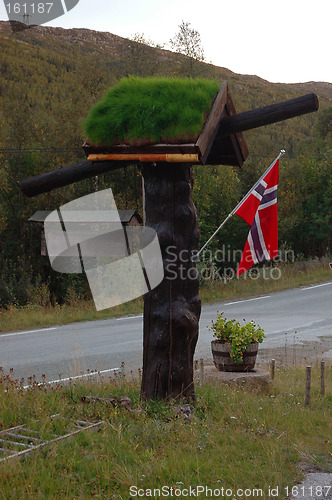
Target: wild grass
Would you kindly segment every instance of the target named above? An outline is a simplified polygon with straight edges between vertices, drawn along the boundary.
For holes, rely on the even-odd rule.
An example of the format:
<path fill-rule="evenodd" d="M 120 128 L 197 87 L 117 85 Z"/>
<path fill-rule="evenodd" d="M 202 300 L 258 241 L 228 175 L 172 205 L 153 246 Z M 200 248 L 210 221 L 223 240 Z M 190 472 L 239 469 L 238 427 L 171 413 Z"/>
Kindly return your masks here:
<path fill-rule="evenodd" d="M 219 90 L 219 83 L 215 81 L 198 79 L 162 78 L 148 78 L 130 77 L 122 79 L 116 86 L 109 89 L 104 99 L 91 109 L 83 125 L 84 131 L 92 143 L 97 144 L 109 145 L 116 142 L 133 144 L 138 140 L 147 140 L 151 142 L 174 142 L 174 138 L 180 141 L 192 141 L 200 132 L 214 100 Z"/>
<path fill-rule="evenodd" d="M 140 314 L 143 310 L 143 298 L 139 298 L 116 307 L 110 310 L 96 311 L 93 301 L 78 300 L 74 301 L 69 304 L 50 306 L 52 305 L 42 306 L 38 306 L 31 304 L 20 308 L 12 306 L 7 309 L 0 309 L 0 332 L 8 331 L 25 330 L 36 328 L 41 328 L 53 325 L 58 325 L 69 324 L 75 322 L 93 320 L 99 320 L 119 317 L 127 315 Z"/>
<path fill-rule="evenodd" d="M 320 259 L 303 260 L 291 262 L 281 262 L 276 265 L 267 266 L 254 273 L 246 273 L 237 278 L 224 276 L 220 279 L 213 282 L 207 281 L 205 286 L 200 287 L 200 293 L 203 303 L 211 303 L 223 300 L 228 300 L 242 298 L 281 291 L 302 286 L 332 281 L 332 274 L 329 264 L 331 258 L 325 257 Z"/>
<path fill-rule="evenodd" d="M 280 278 L 274 279 L 279 274 L 267 267 L 265 271 L 261 270 L 260 274 L 231 279 L 222 276 L 220 280 L 206 281 L 200 288 L 200 294 L 203 304 L 248 297 L 268 293 L 275 292 L 304 285 L 308 285 L 332 280 L 332 273 L 329 267 L 329 257 L 320 259 L 308 260 L 285 263 L 279 263 L 277 268 L 281 273 Z M 68 324 L 79 321 L 98 320 L 129 315 L 141 314 L 143 310 L 143 297 L 113 308 L 97 312 L 92 301 L 85 301 L 72 297 L 70 304 L 51 306 L 40 306 L 32 304 L 20 308 L 13 306 L 7 309 L 0 309 L 0 332 L 5 332 L 41 328 L 58 324 Z"/>
<path fill-rule="evenodd" d="M 319 370 L 313 369 L 311 405 L 304 407 L 305 368 L 277 369 L 275 379 L 269 389 L 264 392 L 246 390 L 225 385 L 204 385 L 196 389 L 196 401 L 192 420 L 187 420 L 177 414 L 177 403 L 150 402 L 143 405 L 139 399 L 139 384 L 138 380 L 100 379 L 96 382 L 89 381 L 49 387 L 33 384 L 29 390 L 23 390 L 21 384 L 4 375 L 0 378 L 0 420 L 2 429 L 23 423 L 41 430 L 46 439 L 52 432 L 63 433 L 72 419 L 104 422 L 99 431 L 87 431 L 34 452 L 23 459 L 13 459 L 0 464 L 0 498 L 7 499 L 39 498 L 84 499 L 92 497 L 130 499 L 130 486 L 151 489 L 167 486 L 180 489 L 203 485 L 213 489 L 230 488 L 235 498 L 238 489 L 262 489 L 259 498 L 268 498 L 268 487 L 279 488 L 279 494 L 274 498 L 285 499 L 285 487 L 294 485 L 301 477 L 301 467 L 332 472 L 331 424 L 332 386 L 332 366 L 326 372 L 326 397 L 320 396 Z M 81 401 L 83 395 L 98 395 L 105 397 L 127 395 L 133 400 L 133 411 L 110 407 L 102 403 L 88 404 Z M 54 414 L 60 414 L 59 418 L 52 421 L 49 417 Z M 257 496 L 248 494 L 241 497 L 253 499 Z M 202 493 L 201 498 L 209 498 Z"/>

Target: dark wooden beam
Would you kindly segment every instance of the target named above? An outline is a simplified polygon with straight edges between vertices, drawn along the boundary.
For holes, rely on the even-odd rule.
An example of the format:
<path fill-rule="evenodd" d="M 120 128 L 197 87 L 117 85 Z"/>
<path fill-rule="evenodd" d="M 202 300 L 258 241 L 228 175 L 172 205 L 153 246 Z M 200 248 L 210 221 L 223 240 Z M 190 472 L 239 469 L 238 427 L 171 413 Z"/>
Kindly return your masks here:
<path fill-rule="evenodd" d="M 217 134 L 217 138 L 271 124 L 318 110 L 319 106 L 318 97 L 313 93 L 311 93 L 300 97 L 263 107 L 234 115 L 234 116 L 222 118 L 219 124 L 219 130 Z"/>
<path fill-rule="evenodd" d="M 132 162 L 111 162 L 107 161 L 101 162 L 93 162 L 86 160 L 50 172 L 26 179 L 20 182 L 20 190 L 28 197 L 33 197 L 43 193 L 51 191 L 57 188 L 63 187 L 113 170 L 118 169 L 131 163 Z"/>
<path fill-rule="evenodd" d="M 194 154 L 200 152 L 194 143 L 174 144 L 153 144 L 137 146 L 120 145 L 104 146 L 100 145 L 100 146 L 91 145 L 86 141 L 83 145 L 83 149 L 87 157 L 91 154 L 164 154 Z"/>

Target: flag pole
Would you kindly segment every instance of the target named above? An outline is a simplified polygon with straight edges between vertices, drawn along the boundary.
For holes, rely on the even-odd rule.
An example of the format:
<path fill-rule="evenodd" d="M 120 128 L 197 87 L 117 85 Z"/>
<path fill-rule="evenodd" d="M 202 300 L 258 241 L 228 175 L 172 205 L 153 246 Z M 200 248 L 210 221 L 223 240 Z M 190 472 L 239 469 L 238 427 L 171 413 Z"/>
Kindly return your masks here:
<path fill-rule="evenodd" d="M 273 167 L 283 154 L 285 154 L 285 150 L 283 149 L 282 149 L 277 157 L 254 185 L 241 200 L 237 205 L 232 211 L 220 225 L 217 229 L 207 241 L 200 250 L 196 254 L 192 256 L 192 261 L 196 261 L 202 252 L 208 245 L 215 236 L 224 225 L 234 214 L 242 203 L 244 203 L 254 189 L 258 186 L 261 181 L 265 176 Z"/>
<path fill-rule="evenodd" d="M 193 261 L 197 260 L 199 256 L 202 252 L 208 245 L 215 236 L 227 221 L 231 216 L 232 218 L 233 213 L 230 213 L 227 217 L 220 225 L 217 229 L 208 240 L 204 245 L 197 253 L 198 254 L 193 255 L 192 260 Z"/>
<path fill-rule="evenodd" d="M 279 154 L 271 164 L 254 185 L 241 200 L 233 210 L 230 215 L 234 215 L 234 214 L 242 203 L 244 203 L 254 189 L 258 186 L 261 181 L 273 167 L 283 154 L 285 154 L 285 150 L 283 149 L 282 149 Z"/>

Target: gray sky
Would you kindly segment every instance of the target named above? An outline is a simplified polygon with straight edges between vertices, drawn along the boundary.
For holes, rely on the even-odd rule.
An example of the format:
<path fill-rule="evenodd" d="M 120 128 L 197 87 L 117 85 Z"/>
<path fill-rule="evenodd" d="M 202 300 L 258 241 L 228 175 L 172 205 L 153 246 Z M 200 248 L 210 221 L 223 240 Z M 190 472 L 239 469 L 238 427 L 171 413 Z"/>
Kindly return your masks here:
<path fill-rule="evenodd" d="M 80 0 L 78 5 L 69 12 L 47 24 L 67 28 L 85 28 L 101 31 L 107 31 L 125 37 L 140 33 L 156 42 L 165 43 L 176 33 L 182 20 L 188 22 L 200 33 L 207 61 L 220 66 L 226 67 L 237 73 L 257 75 L 272 82 L 279 82 L 332 81 L 331 48 L 331 35 L 332 1 L 328 0 L 236 0 L 229 1 L 217 0 L 127 0 Z M 7 16 L 3 3 L 0 4 L 0 19 L 6 20 Z"/>

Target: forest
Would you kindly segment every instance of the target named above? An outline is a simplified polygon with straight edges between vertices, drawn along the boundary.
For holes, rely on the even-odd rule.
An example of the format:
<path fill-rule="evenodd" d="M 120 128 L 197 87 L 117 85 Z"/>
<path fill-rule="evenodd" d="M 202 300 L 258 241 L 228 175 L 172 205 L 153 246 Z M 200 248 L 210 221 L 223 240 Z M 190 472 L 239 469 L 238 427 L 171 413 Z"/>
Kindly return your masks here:
<path fill-rule="evenodd" d="M 296 257 L 304 259 L 331 255 L 332 224 L 331 205 L 332 171 L 331 165 L 332 83 L 310 82 L 306 84 L 272 84 L 255 76 L 234 74 L 230 69 L 217 67 L 194 58 L 162 49 L 141 37 L 128 40 L 109 34 L 86 30 L 39 27 L 15 33 L 11 32 L 9 23 L 0 21 L 0 309 L 13 305 L 20 306 L 40 300 L 46 303 L 64 303 L 74 293 L 80 297 L 90 298 L 84 277 L 58 274 L 52 271 L 47 257 L 41 255 L 41 228 L 27 221 L 38 210 L 52 210 L 69 201 L 99 189 L 112 188 L 119 209 L 135 209 L 142 215 L 142 181 L 139 165 L 119 170 L 29 199 L 24 197 L 19 189 L 19 182 L 28 177 L 56 169 L 84 159 L 82 145 L 85 138 L 82 125 L 91 107 L 103 98 L 107 90 L 124 77 L 131 75 L 147 77 L 160 76 L 198 77 L 221 82 L 227 79 L 238 112 L 244 111 L 313 92 L 319 96 L 320 108 L 318 112 L 245 133 L 250 153 L 242 169 L 225 166 L 195 166 L 194 200 L 198 213 L 202 245 L 283 148 L 287 151 L 280 163 L 280 181 L 278 193 L 279 228 L 279 247 L 285 249 L 291 249 Z M 210 249 L 243 249 L 249 227 L 240 220 L 232 219 L 211 243 Z M 222 268 L 225 262 L 212 263 Z M 231 261 L 226 266 L 235 266 L 237 262 Z"/>

